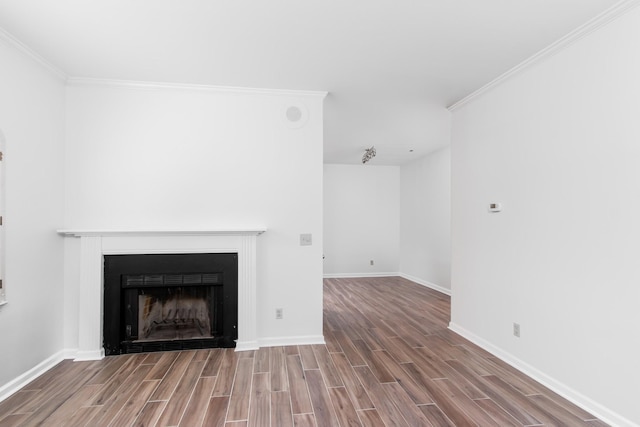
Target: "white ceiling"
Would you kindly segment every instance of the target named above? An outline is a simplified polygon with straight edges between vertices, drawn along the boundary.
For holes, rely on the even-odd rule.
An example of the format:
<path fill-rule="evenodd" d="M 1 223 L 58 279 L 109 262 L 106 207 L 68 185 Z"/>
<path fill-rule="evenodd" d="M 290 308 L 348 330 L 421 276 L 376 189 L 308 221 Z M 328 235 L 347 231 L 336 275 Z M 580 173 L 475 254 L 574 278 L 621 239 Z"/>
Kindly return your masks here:
<path fill-rule="evenodd" d="M 446 145 L 449 124 L 447 107 L 617 3 L 617 0 L 54 0 L 0 0 L 0 27 L 68 75 L 74 77 L 262 88 L 329 91 L 325 104 L 325 163 L 359 163 L 365 148 L 375 145 L 378 155 L 370 164 L 400 164 Z"/>

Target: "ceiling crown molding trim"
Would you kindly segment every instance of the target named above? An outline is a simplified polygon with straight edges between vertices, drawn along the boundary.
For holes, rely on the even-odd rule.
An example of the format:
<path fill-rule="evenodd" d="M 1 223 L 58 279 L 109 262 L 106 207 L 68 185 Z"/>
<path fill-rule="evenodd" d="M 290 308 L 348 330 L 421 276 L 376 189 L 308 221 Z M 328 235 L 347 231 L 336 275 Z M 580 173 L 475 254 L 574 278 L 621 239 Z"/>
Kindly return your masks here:
<path fill-rule="evenodd" d="M 235 94 L 241 94 L 279 96 L 293 96 L 298 97 L 303 96 L 318 97 L 325 98 L 329 92 L 323 91 L 294 90 L 278 89 L 256 88 L 222 86 L 157 82 L 135 81 L 124 80 L 71 77 L 67 78 L 67 84 L 71 86 L 105 86 L 123 88 L 151 90 L 164 90 L 168 89 L 173 90 L 202 91 Z"/>
<path fill-rule="evenodd" d="M 56 77 L 62 81 L 66 81 L 68 77 L 67 74 L 47 60 L 2 28 L 0 28 L 0 40 L 5 42 L 10 46 L 14 48 L 27 57 L 34 61 Z"/>
<path fill-rule="evenodd" d="M 453 112 L 461 108 L 504 82 L 513 76 L 546 59 L 565 49 L 569 46 L 627 13 L 634 8 L 640 5 L 640 0 L 621 0 L 613 6 L 543 49 L 465 97 L 447 107 L 449 111 Z"/>

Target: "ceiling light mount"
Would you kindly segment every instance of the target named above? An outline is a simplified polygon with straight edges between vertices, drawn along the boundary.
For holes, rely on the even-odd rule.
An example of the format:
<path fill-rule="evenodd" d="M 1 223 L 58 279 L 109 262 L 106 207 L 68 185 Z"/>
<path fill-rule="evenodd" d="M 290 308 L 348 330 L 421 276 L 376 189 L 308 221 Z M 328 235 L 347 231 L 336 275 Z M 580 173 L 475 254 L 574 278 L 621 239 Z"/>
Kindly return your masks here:
<path fill-rule="evenodd" d="M 362 158 L 362 163 L 364 164 L 371 160 L 372 158 L 376 156 L 376 151 L 374 146 L 371 147 L 366 149 L 365 148 L 365 152 Z"/>

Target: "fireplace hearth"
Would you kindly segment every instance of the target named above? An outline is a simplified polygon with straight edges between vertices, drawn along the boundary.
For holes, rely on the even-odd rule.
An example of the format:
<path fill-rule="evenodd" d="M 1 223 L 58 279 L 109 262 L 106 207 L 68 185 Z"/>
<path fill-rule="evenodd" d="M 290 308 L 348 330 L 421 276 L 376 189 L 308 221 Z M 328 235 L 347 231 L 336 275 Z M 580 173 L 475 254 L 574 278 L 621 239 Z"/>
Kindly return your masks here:
<path fill-rule="evenodd" d="M 235 347 L 237 332 L 238 257 L 236 253 L 206 253 L 182 254 L 137 254 L 104 256 L 104 349 L 106 355 L 184 349 L 224 347 Z"/>

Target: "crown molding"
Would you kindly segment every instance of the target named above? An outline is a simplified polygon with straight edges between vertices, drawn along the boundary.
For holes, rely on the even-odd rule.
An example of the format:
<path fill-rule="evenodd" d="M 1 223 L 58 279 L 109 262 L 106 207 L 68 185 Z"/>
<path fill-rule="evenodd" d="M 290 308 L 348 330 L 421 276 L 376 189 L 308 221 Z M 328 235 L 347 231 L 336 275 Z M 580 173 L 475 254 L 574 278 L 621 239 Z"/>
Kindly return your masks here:
<path fill-rule="evenodd" d="M 57 78 L 65 82 L 68 78 L 67 74 L 30 48 L 21 42 L 15 37 L 2 28 L 0 28 L 0 41 L 3 41 L 24 55 L 37 63 Z"/>
<path fill-rule="evenodd" d="M 239 87 L 178 83 L 135 81 L 111 79 L 105 79 L 74 77 L 67 78 L 67 85 L 72 86 L 105 86 L 109 87 L 151 90 L 167 89 L 174 90 L 201 91 L 235 94 L 290 96 L 326 97 L 329 92 L 323 91 L 293 90 Z"/>
<path fill-rule="evenodd" d="M 488 83 L 456 102 L 447 107 L 449 111 L 453 112 L 459 109 L 498 86 L 513 76 L 518 74 L 532 66 L 552 56 L 561 51 L 595 31 L 622 16 L 640 4 L 640 0 L 621 0 L 613 6 L 540 51 L 507 71 Z"/>

